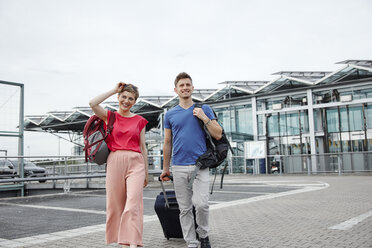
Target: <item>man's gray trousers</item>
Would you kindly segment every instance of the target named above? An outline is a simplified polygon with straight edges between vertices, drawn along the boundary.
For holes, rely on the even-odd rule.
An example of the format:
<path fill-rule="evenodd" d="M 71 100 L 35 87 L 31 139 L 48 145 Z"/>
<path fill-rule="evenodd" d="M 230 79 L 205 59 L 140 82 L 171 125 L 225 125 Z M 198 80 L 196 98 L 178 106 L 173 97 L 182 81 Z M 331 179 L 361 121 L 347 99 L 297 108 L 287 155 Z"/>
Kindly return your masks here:
<path fill-rule="evenodd" d="M 192 175 L 195 169 L 194 165 L 183 166 L 175 165 L 172 168 L 176 197 L 179 205 L 180 213 L 180 220 L 184 238 L 189 247 L 198 247 L 198 242 L 196 238 L 196 231 L 201 239 L 208 236 L 209 227 L 208 223 L 209 211 L 209 206 L 208 202 L 209 198 L 209 170 L 207 169 L 199 170 L 193 183 L 192 188 L 189 183 Z M 198 227 L 195 232 L 194 218 L 193 213 L 193 206 L 195 206 L 196 214 L 196 220 Z"/>

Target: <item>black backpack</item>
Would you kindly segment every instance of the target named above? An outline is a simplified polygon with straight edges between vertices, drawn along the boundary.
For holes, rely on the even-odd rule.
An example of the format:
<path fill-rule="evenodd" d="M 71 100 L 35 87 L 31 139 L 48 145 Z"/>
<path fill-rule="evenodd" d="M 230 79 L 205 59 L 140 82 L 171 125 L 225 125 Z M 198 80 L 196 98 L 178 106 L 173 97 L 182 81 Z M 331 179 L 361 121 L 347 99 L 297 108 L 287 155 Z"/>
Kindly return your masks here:
<path fill-rule="evenodd" d="M 196 117 L 197 118 L 202 129 L 205 133 L 206 137 L 206 141 L 207 151 L 198 157 L 195 164 L 198 169 L 204 169 L 208 168 L 211 169 L 215 169 L 215 181 L 217 173 L 217 167 L 225 162 L 224 168 L 223 168 L 221 180 L 221 184 L 220 188 L 222 188 L 224 174 L 225 174 L 228 164 L 225 160 L 226 160 L 229 151 L 230 149 L 233 155 L 234 153 L 224 131 L 222 127 L 222 136 L 220 140 L 214 139 L 210 134 L 207 128 L 202 120 Z M 202 107 L 202 103 L 196 103 L 194 107 L 200 108 Z M 216 113 L 212 110 L 215 116 L 218 121 Z M 214 182 L 213 183 L 211 193 L 212 195 Z M 195 175 L 196 175 L 196 170 Z"/>
<path fill-rule="evenodd" d="M 206 135 L 206 141 L 207 151 L 198 158 L 195 164 L 201 168 L 199 169 L 203 169 L 207 168 L 211 169 L 216 168 L 222 164 L 225 160 L 227 157 L 228 152 L 230 149 L 233 153 L 231 146 L 225 134 L 224 130 L 222 130 L 222 136 L 220 140 L 217 140 L 212 137 L 209 132 L 207 128 L 201 120 L 199 119 L 200 124 Z"/>

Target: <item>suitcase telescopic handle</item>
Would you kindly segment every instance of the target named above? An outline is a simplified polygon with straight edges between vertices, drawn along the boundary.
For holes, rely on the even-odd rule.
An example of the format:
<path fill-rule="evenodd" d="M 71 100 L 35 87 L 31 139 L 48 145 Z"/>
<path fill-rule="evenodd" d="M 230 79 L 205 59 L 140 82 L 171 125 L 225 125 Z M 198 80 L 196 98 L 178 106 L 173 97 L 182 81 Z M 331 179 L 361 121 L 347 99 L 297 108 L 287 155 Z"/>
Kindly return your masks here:
<path fill-rule="evenodd" d="M 160 177 L 159 175 L 158 179 L 160 182 L 162 189 L 165 201 L 166 206 L 169 210 L 170 207 L 168 199 L 164 186 L 163 182 L 160 178 Z M 173 180 L 173 176 L 169 175 L 171 176 L 167 176 L 167 178 L 169 178 L 172 182 Z"/>
<path fill-rule="evenodd" d="M 172 182 L 173 180 L 173 176 L 171 175 L 169 176 L 163 177 L 165 178 L 169 178 Z M 159 175 L 158 180 L 162 182 L 161 178 L 160 177 Z"/>

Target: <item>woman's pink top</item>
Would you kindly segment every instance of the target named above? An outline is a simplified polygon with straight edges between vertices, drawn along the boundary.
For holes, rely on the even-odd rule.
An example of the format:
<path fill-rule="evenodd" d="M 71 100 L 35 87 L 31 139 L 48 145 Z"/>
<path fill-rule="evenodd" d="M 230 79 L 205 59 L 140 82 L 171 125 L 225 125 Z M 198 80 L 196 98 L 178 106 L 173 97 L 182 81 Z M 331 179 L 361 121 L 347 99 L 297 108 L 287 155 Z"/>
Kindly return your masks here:
<path fill-rule="evenodd" d="M 112 133 L 107 137 L 106 142 L 108 147 L 110 151 L 125 150 L 129 150 L 141 153 L 140 144 L 140 136 L 141 130 L 145 127 L 148 122 L 146 119 L 141 116 L 137 115 L 130 117 L 124 117 L 116 112 L 108 111 L 107 121 L 109 119 L 111 114 L 115 114 L 116 118 L 113 127 Z"/>

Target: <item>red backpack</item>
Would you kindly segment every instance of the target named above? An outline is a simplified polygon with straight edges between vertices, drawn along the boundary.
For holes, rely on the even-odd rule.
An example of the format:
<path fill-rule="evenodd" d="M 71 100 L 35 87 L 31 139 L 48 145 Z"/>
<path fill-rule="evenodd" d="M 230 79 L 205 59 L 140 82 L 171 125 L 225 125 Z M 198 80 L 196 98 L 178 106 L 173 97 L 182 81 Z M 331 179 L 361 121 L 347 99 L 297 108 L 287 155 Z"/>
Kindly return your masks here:
<path fill-rule="evenodd" d="M 115 120 L 115 112 L 111 112 L 110 118 L 108 122 L 107 128 L 105 131 L 105 125 L 104 121 L 99 118 L 98 116 L 94 115 L 90 117 L 84 127 L 83 136 L 84 140 L 85 162 L 89 161 L 94 162 L 99 165 L 106 163 L 108 156 L 110 152 L 105 141 L 106 137 L 111 134 Z"/>

